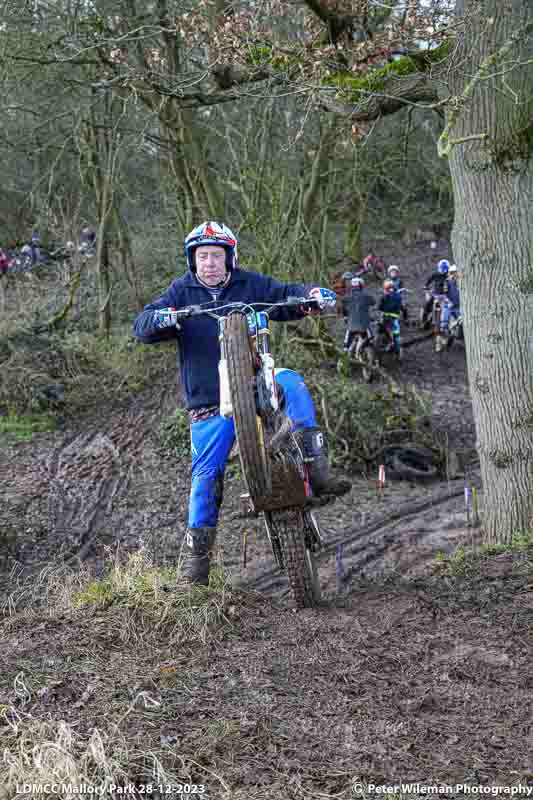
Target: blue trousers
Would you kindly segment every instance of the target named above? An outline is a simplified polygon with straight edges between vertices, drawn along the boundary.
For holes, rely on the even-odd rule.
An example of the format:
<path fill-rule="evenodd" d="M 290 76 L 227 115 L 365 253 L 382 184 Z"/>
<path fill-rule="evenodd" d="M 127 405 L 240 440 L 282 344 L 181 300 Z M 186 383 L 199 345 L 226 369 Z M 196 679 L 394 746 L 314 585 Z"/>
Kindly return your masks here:
<path fill-rule="evenodd" d="M 384 322 L 390 335 L 392 339 L 392 344 L 393 348 L 396 352 L 400 352 L 400 321 L 398 317 L 389 317 L 384 317 Z"/>
<path fill-rule="evenodd" d="M 228 457 L 235 440 L 235 431 L 233 418 L 227 418 L 217 415 L 191 425 L 192 478 L 190 494 L 188 528 L 209 527 L 216 527 L 222 498 L 223 478 Z M 292 422 L 293 430 L 317 426 L 313 401 L 302 376 L 294 371 L 282 369 L 275 371 L 276 382 L 281 386 L 285 400 L 285 411 Z"/>
<path fill-rule="evenodd" d="M 452 305 L 452 303 L 448 301 L 443 301 L 442 305 L 441 318 L 440 323 L 441 331 L 445 332 L 448 328 L 450 320 L 450 317 L 457 318 L 460 314 L 460 309 L 458 306 Z"/>

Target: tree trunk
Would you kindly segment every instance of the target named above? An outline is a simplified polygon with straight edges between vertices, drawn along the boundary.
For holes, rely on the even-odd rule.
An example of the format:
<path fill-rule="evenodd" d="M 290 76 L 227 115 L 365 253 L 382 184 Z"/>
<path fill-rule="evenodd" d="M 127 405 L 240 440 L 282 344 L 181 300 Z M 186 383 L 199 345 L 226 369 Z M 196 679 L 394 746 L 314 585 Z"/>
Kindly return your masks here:
<path fill-rule="evenodd" d="M 533 63 L 524 64 L 533 57 L 532 29 L 533 15 L 531 0 L 511 0 L 505 4 L 498 0 L 461 0 L 457 3 L 467 22 L 461 67 L 455 76 L 454 94 L 466 101 L 450 131 L 450 163 L 455 199 L 455 219 L 452 240 L 455 258 L 463 275 L 462 288 L 468 368 L 484 492 L 483 525 L 485 542 L 509 542 L 512 536 L 533 530 L 533 339 L 531 331 L 533 306 L 533 125 L 532 121 Z M 457 139 L 482 135 L 488 136 L 454 144 Z M 474 85 L 467 85 L 474 75 Z M 495 53 L 493 61 L 486 60 Z"/>
<path fill-rule="evenodd" d="M 362 259 L 362 230 L 366 214 L 367 200 L 360 162 L 360 153 L 358 143 L 353 143 L 353 167 L 351 175 L 352 183 L 352 190 L 348 206 L 348 220 L 346 228 L 346 239 L 345 250 L 346 254 L 356 265 L 360 263 Z"/>
<path fill-rule="evenodd" d="M 96 259 L 97 272 L 98 278 L 99 318 L 99 334 L 108 339 L 111 329 L 111 308 L 110 303 L 112 288 L 110 278 L 109 251 L 106 228 L 105 223 L 98 228 L 102 233 L 102 238 L 98 240 Z"/>

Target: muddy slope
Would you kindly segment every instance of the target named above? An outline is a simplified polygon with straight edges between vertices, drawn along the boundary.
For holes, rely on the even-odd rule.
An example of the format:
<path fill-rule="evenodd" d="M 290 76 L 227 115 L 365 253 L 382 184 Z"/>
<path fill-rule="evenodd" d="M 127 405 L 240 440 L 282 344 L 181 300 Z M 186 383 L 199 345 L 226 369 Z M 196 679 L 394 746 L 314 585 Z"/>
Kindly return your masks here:
<path fill-rule="evenodd" d="M 189 461 L 169 459 L 160 453 L 156 432 L 162 419 L 172 413 L 178 402 L 173 376 L 163 374 L 155 386 L 116 408 L 103 407 L 95 415 L 55 432 L 35 435 L 31 443 L 3 439 L 0 445 L 1 517 L 4 539 L 0 564 L 0 588 L 6 595 L 15 574 L 34 572 L 58 562 L 89 562 L 99 571 L 103 569 L 111 547 L 131 551 L 144 544 L 160 563 L 176 560 L 185 528 L 189 485 Z M 321 561 L 321 576 L 326 593 L 336 585 L 336 544 L 343 542 L 343 576 L 399 570 L 403 573 L 421 571 L 439 549 L 447 551 L 471 536 L 462 511 L 461 482 L 425 485 L 390 482 L 382 494 L 375 492 L 375 476 L 352 475 L 353 487 L 349 495 L 317 513 L 329 546 Z M 387 371 L 400 383 L 412 383 L 432 394 L 434 421 L 449 433 L 451 446 L 472 453 L 474 435 L 463 348 L 436 355 L 428 339 L 407 347 L 402 365 L 385 364 Z M 227 479 L 219 539 L 224 565 L 247 586 L 272 571 L 273 565 L 260 520 L 243 522 L 235 517 L 243 487 L 239 479 Z M 423 278 L 431 265 L 428 245 L 405 251 L 403 260 L 383 244 L 380 249 L 389 260 L 400 264 L 406 284 L 413 289 L 409 297 L 412 316 L 416 316 Z M 418 331 L 404 330 L 404 341 L 418 339 Z M 334 372 L 324 364 L 324 381 Z M 245 533 L 247 566 L 243 569 Z M 473 461 L 470 481 L 477 478 Z M 392 510 L 402 513 L 389 520 Z M 443 248 L 432 258 L 447 254 Z"/>

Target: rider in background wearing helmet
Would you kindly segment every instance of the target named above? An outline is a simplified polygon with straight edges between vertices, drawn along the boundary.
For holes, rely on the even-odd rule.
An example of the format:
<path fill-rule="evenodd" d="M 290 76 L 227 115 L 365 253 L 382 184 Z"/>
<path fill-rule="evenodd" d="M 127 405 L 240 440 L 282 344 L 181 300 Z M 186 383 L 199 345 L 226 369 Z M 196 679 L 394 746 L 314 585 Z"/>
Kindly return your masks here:
<path fill-rule="evenodd" d="M 383 314 L 383 323 L 386 324 L 391 334 L 392 340 L 391 344 L 386 347 L 387 351 L 393 351 L 401 356 L 400 323 L 400 316 L 402 312 L 402 298 L 400 293 L 395 290 L 394 284 L 391 279 L 386 279 L 383 283 L 383 294 L 378 305 L 378 310 Z"/>
<path fill-rule="evenodd" d="M 403 282 L 400 276 L 400 268 L 396 265 L 390 265 L 387 270 L 388 278 L 393 282 L 395 291 L 400 293 L 400 295 L 402 302 L 402 308 L 401 312 L 404 320 L 407 324 L 408 320 L 408 311 L 405 302 L 404 293 L 400 290 L 404 289 Z"/>
<path fill-rule="evenodd" d="M 345 296 L 343 304 L 346 318 L 347 318 L 347 327 L 344 342 L 344 350 L 348 351 L 354 335 L 358 332 L 366 333 L 369 339 L 373 338 L 373 334 L 371 322 L 370 309 L 376 304 L 376 300 L 365 288 L 365 284 L 363 279 L 359 277 L 354 277 L 351 281 L 351 292 Z"/>
<path fill-rule="evenodd" d="M 424 305 L 423 314 L 423 325 L 427 324 L 432 312 L 434 300 L 436 296 L 446 295 L 448 290 L 448 274 L 450 265 L 448 259 L 441 259 L 438 264 L 436 269 L 428 278 L 424 286 L 425 291 L 431 291 L 431 296 Z"/>
<path fill-rule="evenodd" d="M 456 265 L 450 265 L 448 273 L 448 277 L 446 291 L 448 303 L 443 305 L 443 323 L 447 329 L 447 327 L 449 320 L 449 315 L 456 319 L 460 316 L 460 290 L 458 282 L 458 269 Z"/>
<path fill-rule="evenodd" d="M 217 321 L 206 315 L 181 320 L 177 327 L 176 309 L 212 302 L 275 303 L 285 301 L 290 296 L 305 296 L 316 299 L 321 311 L 335 305 L 335 293 L 313 285 L 281 283 L 273 278 L 241 269 L 238 260 L 236 237 L 225 224 L 205 221 L 186 237 L 185 248 L 188 271 L 172 283 L 160 297 L 146 306 L 134 322 L 134 334 L 143 343 L 153 343 L 173 339 L 178 339 L 178 363 L 191 427 L 192 475 L 184 562 L 181 567 L 184 582 L 207 584 L 223 490 L 224 469 L 235 440 L 234 418 L 223 418 L 219 412 L 219 379 L 218 364 L 220 356 Z M 349 489 L 349 484 L 330 480 L 325 437 L 318 427 L 313 403 L 302 376 L 291 370 L 276 370 L 276 381 L 280 385 L 286 411 L 301 441 L 309 466 L 311 484 L 316 494 L 329 493 L 339 494 Z M 306 314 L 301 308 L 278 308 L 269 313 L 272 320 L 287 321 L 302 318 Z"/>

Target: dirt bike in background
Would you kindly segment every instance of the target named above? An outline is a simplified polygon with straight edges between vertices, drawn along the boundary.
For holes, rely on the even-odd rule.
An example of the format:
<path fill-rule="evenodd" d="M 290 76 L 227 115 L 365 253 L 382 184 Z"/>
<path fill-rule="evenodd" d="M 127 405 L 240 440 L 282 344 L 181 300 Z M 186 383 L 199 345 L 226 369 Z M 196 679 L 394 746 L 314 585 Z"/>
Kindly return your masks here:
<path fill-rule="evenodd" d="M 380 318 L 378 318 L 376 344 L 376 348 L 378 352 L 393 353 L 399 361 L 402 356 L 401 346 L 399 347 L 394 335 L 394 329 L 400 325 L 400 320 L 405 314 L 405 310 L 403 307 L 401 313 L 381 312 Z M 406 295 L 409 290 L 404 287 L 398 290 L 398 294 Z"/>
<path fill-rule="evenodd" d="M 379 366 L 373 337 L 370 331 L 357 331 L 353 332 L 348 351 L 349 358 L 355 363 L 361 367 L 362 376 L 365 382 L 369 383 L 372 381 Z"/>
<path fill-rule="evenodd" d="M 381 318 L 378 322 L 377 329 L 378 333 L 377 340 L 377 352 L 393 353 L 397 359 L 401 359 L 401 346 L 398 350 L 394 337 L 393 329 L 396 321 L 400 319 L 400 314 L 382 313 Z"/>
<path fill-rule="evenodd" d="M 315 556 L 323 545 L 318 524 L 310 507 L 312 494 L 306 458 L 300 438 L 292 429 L 291 421 L 284 412 L 274 373 L 274 360 L 270 347 L 269 312 L 279 307 L 304 307 L 310 310 L 319 308 L 315 299 L 294 297 L 276 304 L 237 302 L 216 306 L 211 303 L 183 308 L 177 311 L 178 322 L 205 313 L 218 321 L 221 356 L 219 363 L 220 389 L 220 414 L 225 417 L 233 416 L 242 471 L 248 492 L 242 497 L 250 513 L 263 515 L 266 531 L 277 566 L 287 574 L 291 591 L 298 608 L 313 607 L 321 598 Z"/>
<path fill-rule="evenodd" d="M 464 342 L 463 317 L 461 313 L 456 317 L 450 316 L 448 335 L 446 344 L 448 349 L 449 349 L 453 346 L 455 342 Z"/>
<path fill-rule="evenodd" d="M 431 322 L 431 328 L 433 335 L 435 352 L 440 353 L 447 345 L 449 334 L 449 328 L 447 325 L 446 329 L 442 329 L 442 318 L 444 309 L 446 305 L 449 305 L 449 301 L 446 295 L 434 295 Z"/>

